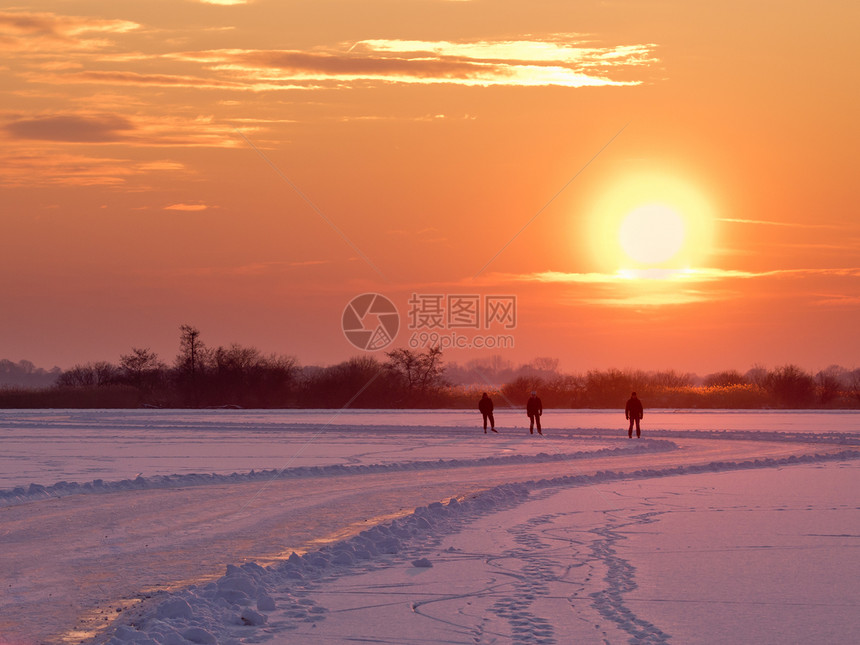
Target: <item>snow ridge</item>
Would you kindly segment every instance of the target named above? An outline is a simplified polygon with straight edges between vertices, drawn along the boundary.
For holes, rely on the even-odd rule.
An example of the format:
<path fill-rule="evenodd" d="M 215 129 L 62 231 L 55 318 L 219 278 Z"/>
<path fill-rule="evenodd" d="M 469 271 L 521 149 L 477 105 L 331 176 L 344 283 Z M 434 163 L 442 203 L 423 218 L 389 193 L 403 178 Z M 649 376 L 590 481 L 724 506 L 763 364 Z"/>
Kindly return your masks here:
<path fill-rule="evenodd" d="M 649 436 L 683 438 L 725 439 L 749 441 L 788 442 L 847 445 L 860 445 L 860 433 L 839 433 L 835 432 L 811 433 L 786 432 L 757 430 L 753 431 L 743 430 L 657 430 L 647 430 Z M 589 431 L 587 433 L 600 436 L 601 432 Z"/>
<path fill-rule="evenodd" d="M 860 450 L 846 450 L 835 454 L 819 454 L 734 462 L 715 462 L 662 469 L 643 469 L 632 472 L 602 471 L 592 475 L 573 475 L 499 486 L 461 500 L 451 499 L 447 504 L 435 503 L 416 509 L 413 514 L 363 531 L 356 536 L 303 555 L 293 554 L 285 562 L 265 568 L 253 563 L 228 567 L 223 578 L 203 586 L 193 586 L 179 592 L 160 594 L 156 604 L 144 605 L 131 622 L 115 629 L 107 644 L 186 645 L 190 642 L 236 645 L 246 638 L 258 642 L 295 628 L 303 622 L 316 622 L 324 619 L 327 610 L 309 597 L 310 592 L 326 581 L 380 567 L 401 566 L 432 566 L 432 550 L 442 539 L 482 516 L 511 507 L 527 499 L 531 492 L 562 487 L 587 486 L 621 480 L 646 479 L 678 475 L 763 468 L 860 458 Z M 664 643 L 670 636 L 640 618 L 624 605 L 623 594 L 635 588 L 635 570 L 615 554 L 613 546 L 618 537 L 608 525 L 603 534 L 603 552 L 594 554 L 610 565 L 604 589 L 592 595 L 592 601 L 601 613 L 630 634 L 632 643 Z M 553 642 L 551 630 L 542 629 L 541 642 Z M 541 571 L 535 571 L 536 583 L 540 583 Z"/>
<path fill-rule="evenodd" d="M 467 459 L 457 459 L 429 461 L 413 461 L 385 464 L 311 466 L 225 474 L 183 474 L 157 475 L 146 477 L 139 475 L 135 478 L 116 481 L 106 481 L 99 479 L 84 483 L 62 481 L 48 486 L 32 483 L 28 487 L 0 490 L 0 507 L 10 506 L 33 501 L 83 494 L 97 494 L 136 490 L 158 489 L 233 483 L 262 482 L 277 479 L 329 476 L 358 475 L 413 470 L 417 471 L 445 468 L 462 468 L 480 466 L 561 462 L 578 459 L 626 454 L 669 452 L 678 448 L 672 441 L 648 439 L 631 444 L 625 442 L 617 447 L 567 453 L 539 453 L 535 455 L 513 455 Z"/>

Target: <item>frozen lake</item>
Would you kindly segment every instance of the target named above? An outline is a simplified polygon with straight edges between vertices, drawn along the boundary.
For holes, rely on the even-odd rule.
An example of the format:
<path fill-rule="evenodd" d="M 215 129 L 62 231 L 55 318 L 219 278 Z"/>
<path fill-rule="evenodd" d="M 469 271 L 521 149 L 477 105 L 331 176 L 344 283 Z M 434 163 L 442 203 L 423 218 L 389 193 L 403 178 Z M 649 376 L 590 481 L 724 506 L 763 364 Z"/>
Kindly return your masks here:
<path fill-rule="evenodd" d="M 480 413 L 460 410 L 415 410 L 399 411 L 361 410 L 282 410 L 260 411 L 226 410 L 0 410 L 0 490 L 36 483 L 46 485 L 65 480 L 82 482 L 97 479 L 124 479 L 145 476 L 196 473 L 228 473 L 310 466 L 386 463 L 459 458 L 465 449 L 471 457 L 513 454 L 533 454 L 548 450 L 547 443 L 522 442 L 529 424 L 523 411 L 502 409 L 495 412 L 499 436 L 492 435 L 492 443 L 483 441 Z M 774 432 L 819 434 L 860 432 L 860 413 L 851 411 L 819 412 L 648 410 L 642 424 L 646 436 L 670 436 L 674 432 L 693 430 L 744 433 Z M 569 450 L 561 442 L 576 436 L 578 450 L 611 445 L 613 439 L 626 438 L 626 422 L 621 411 L 591 410 L 547 410 L 543 418 L 547 441 L 555 451 Z M 415 444 L 398 435 L 413 433 L 421 427 L 422 441 Z M 583 434 L 595 436 L 589 444 L 582 443 Z"/>
<path fill-rule="evenodd" d="M 547 411 L 544 436 L 530 435 L 523 412 L 501 410 L 495 415 L 500 434 L 484 434 L 476 411 L 386 411 L 100 410 L 0 411 L 0 643 L 95 643 L 159 645 L 319 642 L 517 644 L 713 642 L 713 634 L 727 633 L 727 641 L 768 643 L 847 642 L 860 628 L 857 617 L 860 414 L 853 412 L 646 411 L 642 440 L 628 439 L 621 411 Z"/>
<path fill-rule="evenodd" d="M 433 426 L 452 428 L 477 428 L 481 422 L 480 413 L 469 410 L 141 410 L 0 410 L 0 427 L 5 431 L 15 429 L 79 429 L 156 430 L 160 428 L 179 430 L 209 429 L 225 431 L 247 429 L 259 431 L 287 429 L 298 425 L 323 426 Z M 686 430 L 690 429 L 797 432 L 860 432 L 860 411 L 847 410 L 817 411 L 646 409 L 644 426 L 656 430 Z M 563 429 L 618 429 L 626 425 L 623 410 L 552 410 L 544 411 L 547 427 Z M 529 426 L 524 410 L 497 407 L 495 413 L 499 428 L 521 428 Z"/>

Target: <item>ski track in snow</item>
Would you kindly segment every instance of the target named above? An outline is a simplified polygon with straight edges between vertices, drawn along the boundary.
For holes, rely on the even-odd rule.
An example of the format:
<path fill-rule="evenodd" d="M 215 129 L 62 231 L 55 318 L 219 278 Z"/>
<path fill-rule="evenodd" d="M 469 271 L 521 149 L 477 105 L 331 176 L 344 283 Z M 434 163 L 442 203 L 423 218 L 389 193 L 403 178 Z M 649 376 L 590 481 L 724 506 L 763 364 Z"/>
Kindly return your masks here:
<path fill-rule="evenodd" d="M 430 504 L 405 517 L 363 531 L 359 535 L 303 555 L 293 554 L 285 563 L 264 568 L 252 563 L 228 567 L 225 575 L 214 583 L 162 595 L 164 600 L 148 606 L 113 632 L 108 644 L 185 645 L 189 642 L 233 644 L 263 642 L 325 620 L 329 609 L 314 599 L 327 585 L 378 569 L 397 567 L 409 562 L 417 568 L 434 566 L 427 557 L 442 540 L 487 515 L 509 509 L 542 493 L 612 482 L 850 460 L 860 458 L 860 451 L 849 450 L 833 453 L 622 472 L 603 471 L 593 475 L 570 476 L 498 486 L 464 500 Z M 531 605 L 549 594 L 548 586 L 566 577 L 558 572 L 558 562 L 547 553 L 546 535 L 539 531 L 553 516 L 537 517 L 509 530 L 520 548 L 487 558 L 488 562 L 512 558 L 522 565 L 516 572 L 499 570 L 500 577 L 513 579 L 503 593 L 494 592 L 489 612 L 507 623 L 510 633 L 494 633 L 488 629 L 467 629 L 453 620 L 447 620 L 457 643 L 507 642 L 545 645 L 562 642 L 549 619 L 532 610 Z M 593 608 L 635 644 L 669 643 L 670 635 L 637 614 L 624 598 L 636 588 L 635 568 L 618 553 L 617 546 L 631 527 L 651 524 L 658 512 L 648 512 L 621 519 L 607 512 L 605 524 L 591 530 L 592 537 L 580 561 L 568 565 L 568 570 L 597 561 L 606 569 L 603 588 L 588 594 Z M 412 603 L 411 611 L 423 615 L 437 600 Z M 419 638 L 404 637 L 398 641 L 355 638 L 362 642 L 426 642 Z"/>
<path fill-rule="evenodd" d="M 0 507 L 76 494 L 102 494 L 120 491 L 157 489 L 248 482 L 264 482 L 278 479 L 376 473 L 429 470 L 441 468 L 485 466 L 522 463 L 527 464 L 548 463 L 612 455 L 664 452 L 678 448 L 669 438 L 722 439 L 754 441 L 815 443 L 837 445 L 860 445 L 860 433 L 831 432 L 823 433 L 804 433 L 694 430 L 690 431 L 647 431 L 647 436 L 658 438 L 639 441 L 631 445 L 623 442 L 615 447 L 572 452 L 562 452 L 566 445 L 554 443 L 552 452 L 541 452 L 529 455 L 520 454 L 466 459 L 438 459 L 434 461 L 412 460 L 364 464 L 360 463 L 368 454 L 377 457 L 386 451 L 374 450 L 345 457 L 347 464 L 292 467 L 226 474 L 214 473 L 193 473 L 144 476 L 140 474 L 133 479 L 111 480 L 97 479 L 88 482 L 64 481 L 48 484 L 33 482 L 25 487 L 20 486 L 0 490 Z M 585 438 L 618 441 L 618 432 L 599 429 L 562 429 L 554 432 L 552 442 Z M 461 429 L 445 428 L 454 434 L 454 440 L 462 441 Z M 390 428 L 374 426 L 369 431 L 391 433 Z M 410 448 L 399 447 L 390 451 L 400 456 Z M 428 428 L 409 428 L 412 433 Z M 440 428 L 431 427 L 437 435 Z"/>
<path fill-rule="evenodd" d="M 541 452 L 534 455 L 513 455 L 472 459 L 457 459 L 429 461 L 410 461 L 388 464 L 313 466 L 228 474 L 183 474 L 161 475 L 147 477 L 139 476 L 132 480 L 106 481 L 100 479 L 83 483 L 62 481 L 48 486 L 32 483 L 27 487 L 0 490 L 0 507 L 77 494 L 100 494 L 133 490 L 145 490 L 249 482 L 267 482 L 276 479 L 329 476 L 356 475 L 410 471 L 421 471 L 445 468 L 466 468 L 479 466 L 550 463 L 597 457 L 664 452 L 676 449 L 676 444 L 666 440 L 644 440 L 615 447 L 569 453 L 555 452 L 551 453 Z"/>

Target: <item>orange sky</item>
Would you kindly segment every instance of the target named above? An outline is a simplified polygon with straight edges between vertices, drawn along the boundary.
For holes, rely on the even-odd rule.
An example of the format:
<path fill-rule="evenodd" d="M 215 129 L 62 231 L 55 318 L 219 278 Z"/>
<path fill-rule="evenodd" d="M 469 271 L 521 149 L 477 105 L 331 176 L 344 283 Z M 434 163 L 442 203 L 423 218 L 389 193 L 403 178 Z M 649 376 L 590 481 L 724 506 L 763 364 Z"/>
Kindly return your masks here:
<path fill-rule="evenodd" d="M 410 295 L 516 295 L 517 315 L 513 349 L 446 351 L 458 363 L 499 353 L 518 364 L 540 356 L 559 357 L 566 372 L 609 367 L 709 371 L 793 362 L 813 371 L 835 363 L 860 367 L 860 227 L 857 59 L 860 12 L 855 2 L 600 2 L 475 0 L 134 2 L 28 2 L 0 12 L 0 303 L 0 357 L 48 366 L 116 359 L 132 347 L 151 347 L 170 363 L 177 350 L 179 324 L 196 324 L 210 346 L 238 342 L 297 356 L 303 364 L 332 363 L 359 353 L 341 332 L 341 314 L 353 295 L 380 292 L 396 303 L 403 321 L 394 346 L 407 346 Z M 633 243 L 646 257 L 631 258 L 618 237 L 628 213 L 651 203 L 672 207 L 684 228 L 636 234 Z M 647 258 L 671 234 L 682 235 L 680 249 L 668 260 Z"/>

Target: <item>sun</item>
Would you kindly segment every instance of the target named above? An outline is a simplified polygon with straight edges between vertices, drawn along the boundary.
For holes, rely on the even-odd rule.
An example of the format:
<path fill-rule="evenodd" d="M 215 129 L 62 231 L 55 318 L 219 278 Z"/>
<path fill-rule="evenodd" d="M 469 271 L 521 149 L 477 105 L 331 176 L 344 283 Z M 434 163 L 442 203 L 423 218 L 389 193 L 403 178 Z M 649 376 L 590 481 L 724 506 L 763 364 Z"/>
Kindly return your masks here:
<path fill-rule="evenodd" d="M 649 275 L 658 275 L 663 272 L 670 277 L 672 272 L 703 267 L 715 245 L 714 210 L 711 201 L 692 182 L 679 175 L 648 170 L 618 178 L 604 185 L 588 210 L 588 216 L 577 230 L 577 245 L 591 254 L 593 266 L 600 271 L 608 273 L 626 272 L 632 276 L 644 271 Z"/>
<path fill-rule="evenodd" d="M 670 206 L 658 203 L 644 205 L 636 208 L 624 217 L 619 230 L 619 239 L 621 246 L 628 257 L 637 262 L 650 265 L 663 263 L 673 258 L 680 250 L 684 242 L 686 228 L 683 217 Z"/>

